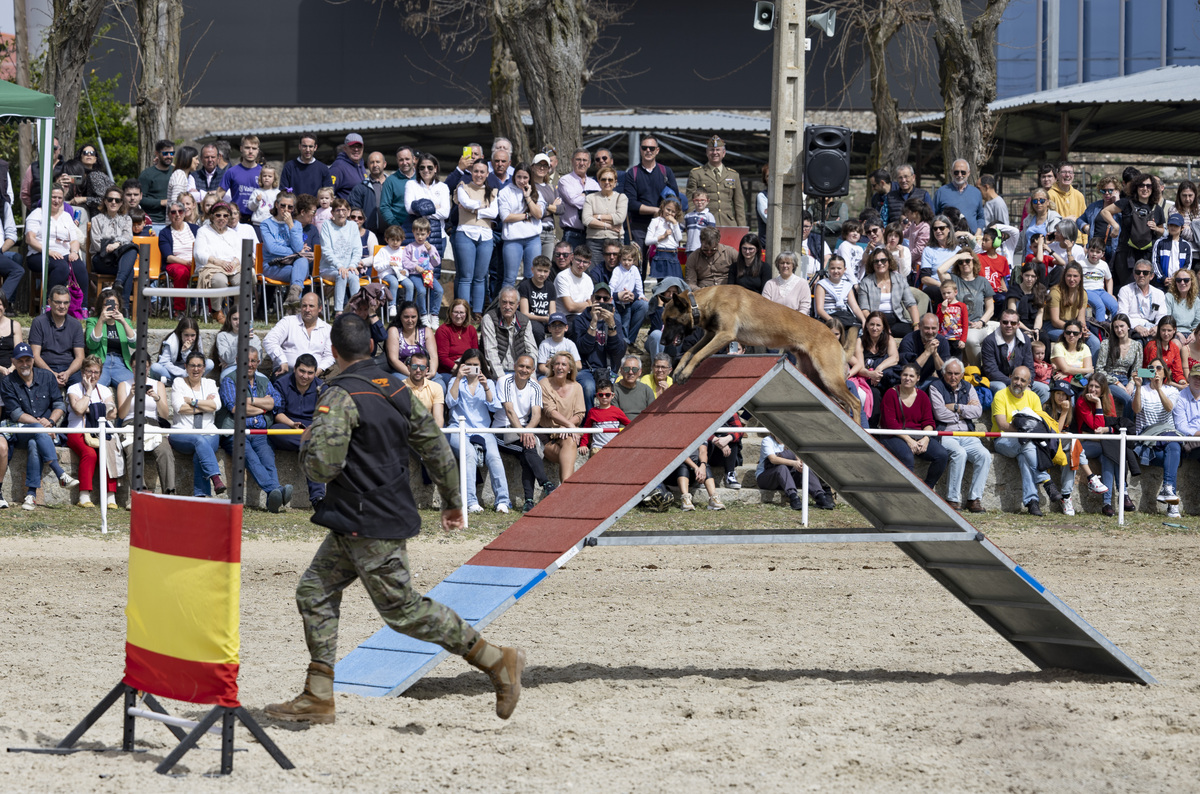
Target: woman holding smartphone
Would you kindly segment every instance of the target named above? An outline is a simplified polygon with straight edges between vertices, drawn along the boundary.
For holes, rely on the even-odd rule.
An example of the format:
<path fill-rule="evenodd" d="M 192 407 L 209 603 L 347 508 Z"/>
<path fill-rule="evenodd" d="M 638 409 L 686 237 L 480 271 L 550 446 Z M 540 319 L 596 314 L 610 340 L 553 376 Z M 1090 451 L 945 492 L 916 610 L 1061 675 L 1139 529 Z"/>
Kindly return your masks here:
<path fill-rule="evenodd" d="M 103 363 L 102 372 L 98 380 L 99 384 L 106 387 L 117 387 L 117 402 L 124 399 L 133 382 L 132 357 L 136 340 L 136 332 L 122 313 L 120 296 L 114 289 L 106 288 L 99 294 L 94 310 L 95 316 L 86 320 L 84 338 L 86 355 L 97 357 Z"/>
<path fill-rule="evenodd" d="M 483 368 L 481 350 L 471 348 L 462 354 L 457 372 L 446 395 L 446 403 L 452 423 L 456 424 L 461 417 L 469 427 L 491 427 L 491 412 L 503 411 L 494 381 L 489 378 Z M 495 511 L 508 514 L 511 504 L 504 466 L 494 434 L 470 435 L 471 446 L 467 449 L 468 470 L 485 463 L 490 474 L 495 498 Z M 467 512 L 472 513 L 482 512 L 483 508 L 478 501 L 475 475 L 467 473 Z M 452 444 L 455 454 L 459 451 L 457 445 Z"/>

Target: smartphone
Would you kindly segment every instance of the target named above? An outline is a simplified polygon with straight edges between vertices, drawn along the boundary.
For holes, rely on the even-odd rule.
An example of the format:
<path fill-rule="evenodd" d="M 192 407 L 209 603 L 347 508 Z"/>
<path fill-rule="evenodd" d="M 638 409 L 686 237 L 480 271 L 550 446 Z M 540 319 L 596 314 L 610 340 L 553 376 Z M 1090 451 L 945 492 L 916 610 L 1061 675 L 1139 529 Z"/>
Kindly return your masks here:
<path fill-rule="evenodd" d="M 472 159 L 473 152 L 472 147 L 468 146 L 464 146 L 462 150 L 462 157 L 466 159 Z"/>
<path fill-rule="evenodd" d="M 112 312 L 117 311 L 117 300 L 111 299 L 106 301 L 105 307 L 107 311 Z"/>
<path fill-rule="evenodd" d="M 1143 379 L 1150 380 L 1154 378 L 1155 374 L 1155 370 L 1146 368 L 1138 368 L 1138 376 Z"/>

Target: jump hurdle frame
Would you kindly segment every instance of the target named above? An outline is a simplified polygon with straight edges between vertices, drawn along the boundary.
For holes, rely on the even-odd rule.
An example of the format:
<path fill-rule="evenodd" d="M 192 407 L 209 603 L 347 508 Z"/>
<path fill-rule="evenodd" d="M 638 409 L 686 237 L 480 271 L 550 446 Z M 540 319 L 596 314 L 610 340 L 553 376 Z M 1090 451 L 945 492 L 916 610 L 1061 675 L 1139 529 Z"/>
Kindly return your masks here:
<path fill-rule="evenodd" d="M 122 752 L 135 752 L 135 718 L 141 718 L 163 723 L 180 742 L 154 769 L 158 774 L 167 774 L 207 732 L 221 736 L 220 775 L 227 775 L 233 772 L 234 726 L 240 721 L 282 769 L 293 769 L 294 765 L 243 706 L 216 705 L 199 722 L 171 716 L 153 694 L 139 691 L 122 680 L 102 699 L 72 731 L 53 748 L 9 748 L 9 752 L 28 752 L 48 754 L 68 754 L 85 750 L 76 746 L 85 733 L 119 700 L 122 704 Z M 239 317 L 251 318 L 255 285 L 254 242 L 243 240 L 240 285 L 216 289 L 149 287 L 150 245 L 140 244 L 137 288 L 143 299 L 138 301 L 135 369 L 134 406 L 142 406 L 146 395 L 149 366 L 148 338 L 150 302 L 144 298 L 238 298 Z M 230 505 L 244 504 L 245 474 L 245 400 L 239 399 L 235 406 L 230 481 L 227 485 Z M 131 490 L 145 491 L 144 468 L 145 413 L 140 408 L 134 411 L 134 451 L 131 470 Z M 248 387 L 249 321 L 238 324 L 236 386 L 238 395 L 246 394 Z M 137 708 L 139 694 L 147 708 Z"/>

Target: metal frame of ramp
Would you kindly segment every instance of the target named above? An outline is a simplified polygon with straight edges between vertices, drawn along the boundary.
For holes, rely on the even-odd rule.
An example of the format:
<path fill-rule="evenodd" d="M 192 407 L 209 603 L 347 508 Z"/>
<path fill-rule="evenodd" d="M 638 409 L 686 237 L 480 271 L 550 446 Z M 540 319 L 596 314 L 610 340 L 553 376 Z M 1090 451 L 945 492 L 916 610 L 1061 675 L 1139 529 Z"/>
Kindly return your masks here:
<path fill-rule="evenodd" d="M 688 383 L 671 388 L 563 485 L 428 593 L 481 629 L 586 546 L 698 543 L 889 542 L 897 546 L 1039 668 L 1060 668 L 1149 684 L 1155 679 L 975 529 L 785 360 L 769 356 L 714 357 L 702 363 Z M 607 531 L 682 462 L 689 449 L 717 429 L 731 412 L 744 407 L 775 434 L 871 524 L 859 529 L 666 532 Z M 440 648 L 383 628 L 335 665 L 335 689 L 372 696 L 401 694 L 449 654 Z"/>

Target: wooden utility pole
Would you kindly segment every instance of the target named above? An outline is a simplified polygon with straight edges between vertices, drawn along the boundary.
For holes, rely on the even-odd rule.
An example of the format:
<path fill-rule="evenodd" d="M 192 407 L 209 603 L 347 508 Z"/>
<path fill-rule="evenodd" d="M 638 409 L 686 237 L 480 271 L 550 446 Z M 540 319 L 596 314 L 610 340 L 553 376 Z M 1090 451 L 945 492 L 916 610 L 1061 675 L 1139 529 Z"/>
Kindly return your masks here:
<path fill-rule="evenodd" d="M 768 262 L 772 262 L 778 253 L 785 250 L 798 252 L 801 246 L 803 199 L 802 192 L 805 71 L 806 0 L 776 0 L 776 25 L 774 33 L 771 122 L 768 188 L 768 226 L 770 238 L 767 249 Z"/>

